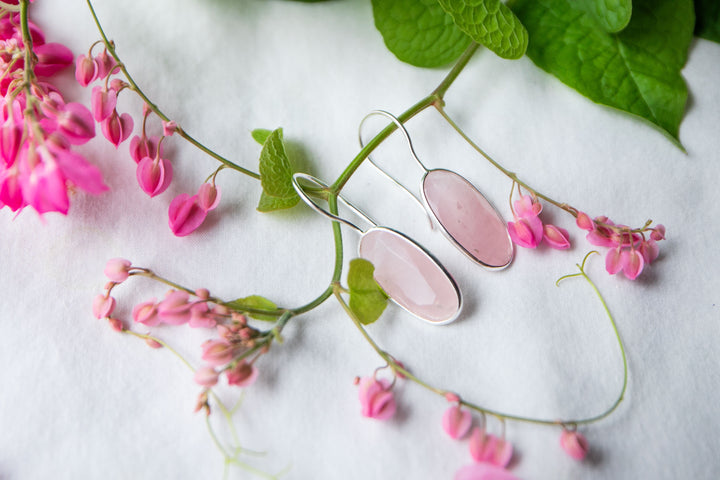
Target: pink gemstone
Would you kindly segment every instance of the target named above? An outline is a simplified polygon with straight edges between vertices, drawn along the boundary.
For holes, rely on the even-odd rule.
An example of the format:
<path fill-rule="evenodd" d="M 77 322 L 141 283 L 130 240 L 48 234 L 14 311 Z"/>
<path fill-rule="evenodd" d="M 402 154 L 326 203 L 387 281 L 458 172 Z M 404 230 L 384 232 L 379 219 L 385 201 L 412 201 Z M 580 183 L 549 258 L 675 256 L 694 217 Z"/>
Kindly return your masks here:
<path fill-rule="evenodd" d="M 364 233 L 359 243 L 359 255 L 372 263 L 375 267 L 374 278 L 392 300 L 412 314 L 433 324 L 443 324 L 453 321 L 461 309 L 461 300 L 459 291 L 454 281 L 444 269 L 421 247 L 400 233 L 383 227 L 371 229 Z"/>
<path fill-rule="evenodd" d="M 449 236 L 463 251 L 480 264 L 493 268 L 501 268 L 507 266 L 513 259 L 513 247 L 504 221 L 498 212 L 476 188 L 462 176 L 444 169 L 436 169 L 428 172 L 423 179 L 423 191 L 426 202 L 438 221 Z"/>

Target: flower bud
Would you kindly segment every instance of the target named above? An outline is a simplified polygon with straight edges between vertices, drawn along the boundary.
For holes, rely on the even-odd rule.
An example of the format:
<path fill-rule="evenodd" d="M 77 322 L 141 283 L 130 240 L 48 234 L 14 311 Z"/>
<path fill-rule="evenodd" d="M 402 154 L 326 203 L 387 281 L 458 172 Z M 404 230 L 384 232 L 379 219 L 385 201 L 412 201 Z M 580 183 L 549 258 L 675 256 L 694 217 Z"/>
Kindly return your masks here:
<path fill-rule="evenodd" d="M 581 434 L 575 431 L 563 430 L 560 439 L 560 444 L 563 449 L 568 455 L 577 460 L 583 460 L 587 454 L 589 449 L 589 445 L 585 437 Z"/>

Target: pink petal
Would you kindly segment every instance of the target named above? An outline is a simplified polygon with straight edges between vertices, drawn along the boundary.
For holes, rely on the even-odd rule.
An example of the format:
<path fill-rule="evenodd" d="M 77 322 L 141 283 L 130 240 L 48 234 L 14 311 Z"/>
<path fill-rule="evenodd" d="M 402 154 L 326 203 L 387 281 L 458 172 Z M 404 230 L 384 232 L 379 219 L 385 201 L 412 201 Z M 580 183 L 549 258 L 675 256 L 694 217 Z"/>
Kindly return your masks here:
<path fill-rule="evenodd" d="M 169 207 L 169 225 L 172 231 L 175 235 L 180 237 L 188 235 L 197 229 L 203 223 L 208 213 L 197 204 L 197 196 L 190 196 L 187 194 L 181 194 L 174 198 Z"/>
<path fill-rule="evenodd" d="M 53 150 L 56 155 L 57 162 L 65 178 L 81 189 L 92 194 L 99 194 L 108 190 L 108 186 L 104 183 L 100 170 L 95 166 L 91 164 L 83 157 L 79 154 L 71 150 L 62 150 Z"/>
<path fill-rule="evenodd" d="M 57 43 L 47 43 L 42 45 L 34 45 L 33 50 L 37 57 L 38 61 L 34 69 L 35 74 L 39 76 L 51 76 L 72 64 L 74 55 L 68 48 L 61 44 Z"/>
<path fill-rule="evenodd" d="M 543 226 L 538 217 L 530 217 L 528 218 L 516 218 L 516 222 L 508 222 L 508 232 L 513 242 L 518 245 L 525 248 L 536 248 L 542 239 L 543 235 Z"/>
<path fill-rule="evenodd" d="M 588 231 L 592 231 L 595 227 L 594 223 L 588 215 L 583 212 L 578 212 L 577 216 L 576 221 L 577 226 L 582 229 Z"/>
<path fill-rule="evenodd" d="M 519 217 L 524 218 L 536 217 L 541 213 L 542 209 L 542 205 L 539 203 L 533 200 L 532 196 L 528 195 L 522 195 L 519 200 L 517 200 L 513 203 L 516 215 Z"/>
<path fill-rule="evenodd" d="M 108 54 L 107 50 L 104 50 L 94 58 L 97 65 L 97 77 L 101 79 L 105 79 L 113 70 L 117 64 L 116 60 L 112 56 Z"/>
<path fill-rule="evenodd" d="M 649 265 L 658 257 L 659 253 L 659 247 L 656 241 L 652 239 L 642 242 L 639 248 L 639 250 L 643 257 L 645 264 Z"/>
<path fill-rule="evenodd" d="M 113 111 L 111 115 L 104 120 L 101 124 L 101 129 L 104 135 L 116 148 L 132 133 L 133 125 L 133 119 L 129 114 L 125 113 L 121 115 L 118 115 L 117 111 Z"/>
<path fill-rule="evenodd" d="M 109 317 L 112 313 L 116 305 L 116 301 L 113 297 L 102 294 L 99 294 L 94 298 L 92 308 L 94 316 L 98 319 Z"/>
<path fill-rule="evenodd" d="M 585 437 L 581 434 L 575 431 L 563 430 L 560 439 L 560 444 L 564 451 L 573 458 L 577 460 L 583 460 L 587 454 L 589 449 L 589 445 Z"/>
<path fill-rule="evenodd" d="M 84 55 L 79 55 L 76 60 L 76 64 L 75 77 L 77 81 L 81 86 L 85 87 L 96 79 L 98 67 L 95 60 Z"/>
<path fill-rule="evenodd" d="M 219 373 L 213 368 L 208 366 L 204 366 L 197 369 L 194 376 L 194 381 L 198 384 L 205 387 L 211 387 L 217 384 Z"/>
<path fill-rule="evenodd" d="M 453 405 L 446 410 L 442 418 L 442 426 L 445 432 L 453 439 L 459 439 L 465 436 L 472 426 L 472 416 L 470 411 L 463 409 L 458 405 Z"/>
<path fill-rule="evenodd" d="M 513 448 L 511 443 L 507 441 L 502 439 L 498 439 L 491 462 L 495 465 L 502 467 L 506 467 L 510 462 L 512 458 L 513 452 Z"/>
<path fill-rule="evenodd" d="M 80 145 L 85 143 L 95 136 L 95 123 L 92 114 L 83 104 L 72 102 L 64 105 L 62 112 L 57 117 L 58 127 L 62 135 L 73 145 Z"/>
<path fill-rule="evenodd" d="M 91 98 L 92 113 L 96 122 L 101 122 L 108 118 L 116 108 L 117 100 L 117 92 L 113 89 L 108 90 L 100 86 L 93 87 Z"/>
<path fill-rule="evenodd" d="M 236 366 L 226 371 L 226 376 L 229 385 L 234 385 L 240 387 L 246 387 L 252 385 L 258 377 L 258 371 L 253 365 L 242 360 L 237 363 Z"/>
<path fill-rule="evenodd" d="M 606 271 L 612 275 L 617 273 L 622 270 L 623 266 L 621 261 L 622 257 L 622 253 L 620 247 L 619 247 L 608 250 L 606 257 L 605 262 Z"/>
<path fill-rule="evenodd" d="M 645 262 L 642 254 L 636 250 L 623 250 L 620 261 L 622 265 L 623 272 L 627 278 L 634 280 L 643 270 Z"/>
<path fill-rule="evenodd" d="M 487 463 L 476 463 L 461 468 L 455 475 L 454 480 L 518 480 L 518 478 L 503 468 Z"/>
<path fill-rule="evenodd" d="M 177 290 L 172 290 L 166 294 L 165 298 L 158 304 L 158 315 L 162 323 L 177 325 L 187 323 L 190 319 L 191 314 L 190 309 L 192 305 L 189 302 L 189 293 Z"/>
<path fill-rule="evenodd" d="M 665 225 L 659 224 L 657 225 L 656 225 L 651 233 L 651 238 L 652 240 L 659 241 L 665 239 L 665 234 L 666 230 L 664 226 Z"/>
<path fill-rule="evenodd" d="M 112 281 L 116 283 L 121 283 L 127 279 L 129 275 L 129 270 L 131 266 L 131 262 L 121 258 L 108 259 L 103 273 Z"/>
<path fill-rule="evenodd" d="M 213 184 L 207 183 L 203 183 L 199 189 L 198 194 L 198 203 L 201 208 L 206 211 L 212 210 L 216 208 L 220 201 L 220 189 Z"/>
<path fill-rule="evenodd" d="M 163 193 L 168 187 L 172 178 L 172 164 L 165 159 L 144 157 L 137 165 L 136 174 L 138 182 L 142 190 L 152 197 Z"/>
<path fill-rule="evenodd" d="M 550 224 L 544 225 L 544 240 L 553 248 L 557 249 L 562 250 L 570 248 L 569 235 L 567 230 L 561 228 Z"/>
<path fill-rule="evenodd" d="M 156 326 L 160 323 L 160 319 L 157 314 L 157 307 L 155 303 L 155 299 L 136 305 L 133 309 L 132 314 L 134 321 L 149 326 Z"/>
<path fill-rule="evenodd" d="M 234 349 L 230 343 L 224 340 L 208 340 L 201 345 L 202 351 L 201 358 L 212 366 L 219 366 L 227 364 L 232 360 Z"/>

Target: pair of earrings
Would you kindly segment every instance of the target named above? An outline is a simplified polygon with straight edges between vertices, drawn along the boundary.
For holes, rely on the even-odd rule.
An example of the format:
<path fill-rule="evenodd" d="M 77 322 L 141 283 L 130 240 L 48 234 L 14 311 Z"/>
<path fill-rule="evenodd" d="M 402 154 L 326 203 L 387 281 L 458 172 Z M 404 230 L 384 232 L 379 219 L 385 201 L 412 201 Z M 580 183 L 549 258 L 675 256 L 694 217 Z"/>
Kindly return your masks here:
<path fill-rule="evenodd" d="M 316 188 L 327 189 L 328 185 L 308 174 L 296 173 L 293 177 L 293 186 L 305 203 L 319 213 L 350 227 L 361 235 L 358 245 L 358 255 L 375 265 L 374 277 L 378 284 L 393 301 L 414 316 L 435 325 L 446 324 L 456 319 L 462 309 L 462 295 L 454 279 L 436 258 L 411 238 L 391 228 L 380 225 L 339 195 L 339 201 L 371 226 L 364 230 L 347 220 L 331 213 L 318 205 L 308 195 L 305 189 Z M 427 169 L 416 155 L 409 133 L 398 119 L 388 112 L 377 110 L 367 115 L 360 124 L 360 143 L 362 147 L 361 129 L 366 119 L 374 115 L 382 115 L 394 122 L 405 138 L 412 156 L 423 171 L 420 190 L 422 201 L 368 157 L 370 162 L 397 185 L 411 195 L 438 224 L 448 239 L 474 262 L 491 269 L 503 269 L 513 260 L 513 247 L 503 218 L 473 184 L 457 173 L 444 169 Z"/>

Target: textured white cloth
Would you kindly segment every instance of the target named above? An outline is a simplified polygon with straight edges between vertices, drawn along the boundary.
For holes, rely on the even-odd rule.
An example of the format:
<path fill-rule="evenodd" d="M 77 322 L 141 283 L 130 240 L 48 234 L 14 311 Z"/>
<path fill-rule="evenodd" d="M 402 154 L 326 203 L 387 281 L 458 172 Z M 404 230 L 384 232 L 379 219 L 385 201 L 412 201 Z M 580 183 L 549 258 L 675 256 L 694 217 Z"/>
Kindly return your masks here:
<path fill-rule="evenodd" d="M 334 265 L 330 222 L 303 207 L 270 215 L 255 212 L 260 184 L 233 172 L 221 172 L 222 204 L 198 233 L 176 239 L 167 228 L 167 206 L 175 194 L 194 191 L 216 163 L 179 139 L 167 139 L 177 176 L 169 191 L 151 200 L 137 186 L 126 142 L 117 152 L 100 136 L 81 150 L 99 165 L 113 191 L 102 196 L 75 195 L 67 217 L 1 211 L 0 296 L 0 479 L 221 478 L 224 465 L 206 430 L 202 414 L 192 414 L 198 389 L 189 370 L 167 351 L 150 349 L 141 341 L 117 333 L 91 316 L 90 303 L 106 282 L 101 272 L 108 258 L 124 257 L 190 287 L 206 287 L 222 299 L 262 294 L 282 305 L 300 306 L 325 289 Z M 588 101 L 524 59 L 510 63 L 482 50 L 447 93 L 447 110 L 483 149 L 538 190 L 594 215 L 608 215 L 617 222 L 640 225 L 650 218 L 668 227 L 660 258 L 635 282 L 607 275 L 599 256 L 587 266 L 614 315 L 627 349 L 630 371 L 628 392 L 620 408 L 606 420 L 582 429 L 593 448 L 588 462 L 576 463 L 559 449 L 559 429 L 509 422 L 506 435 L 516 448 L 515 474 L 524 479 L 710 478 L 720 467 L 714 446 L 720 415 L 718 235 L 720 159 L 720 45 L 697 39 L 684 72 L 692 96 L 679 134 L 687 155 L 645 123 Z M 446 71 L 416 69 L 389 54 L 373 24 L 370 2 L 307 3 L 239 0 L 97 0 L 97 12 L 132 74 L 149 96 L 190 134 L 237 162 L 256 171 L 260 147 L 250 138 L 251 129 L 283 127 L 296 166 L 331 182 L 357 153 L 357 125 L 366 113 L 378 107 L 399 114 L 433 89 Z M 581 279 L 554 286 L 591 248 L 567 215 L 545 209 L 553 222 L 570 230 L 575 247 L 568 252 L 519 250 L 510 269 L 491 273 L 471 264 L 438 233 L 429 231 L 423 212 L 367 165 L 348 184 L 345 195 L 377 220 L 408 233 L 436 254 L 454 275 L 465 295 L 465 310 L 459 321 L 441 328 L 422 324 L 393 305 L 369 330 L 379 344 L 429 383 L 459 392 L 464 398 L 500 411 L 552 419 L 591 416 L 608 408 L 620 390 L 622 368 L 612 329 L 595 295 Z M 261 373 L 234 419 L 243 446 L 267 454 L 247 457 L 248 463 L 274 473 L 289 466 L 285 479 L 378 478 L 451 478 L 460 467 L 471 462 L 466 443 L 449 440 L 440 427 L 446 400 L 402 380 L 397 386 L 398 415 L 389 423 L 361 418 L 352 378 L 371 374 L 381 362 L 333 299 L 318 309 L 290 322 L 285 341 L 257 364 Z M 472 180 L 507 218 L 510 182 L 479 157 L 431 110 L 408 123 L 418 154 L 428 166 L 454 169 Z M 63 42 L 79 55 L 99 38 L 84 2 L 35 1 L 31 12 L 49 40 Z M 141 278 L 117 289 L 118 315 L 129 321 L 132 305 L 164 294 L 166 288 Z M 410 183 L 420 181 L 399 139 L 377 151 L 378 160 Z M 154 330 L 197 366 L 201 342 L 210 332 Z M 61 82 L 69 100 L 89 102 L 89 90 L 79 88 L 68 71 Z M 126 92 L 121 95 L 120 109 L 134 114 L 138 132 L 141 104 Z M 345 228 L 346 259 L 354 258 L 357 236 Z M 243 470 L 231 466 L 228 478 L 253 478 Z M 489 429 L 497 433 L 500 425 L 490 418 Z"/>

